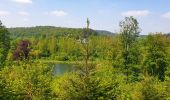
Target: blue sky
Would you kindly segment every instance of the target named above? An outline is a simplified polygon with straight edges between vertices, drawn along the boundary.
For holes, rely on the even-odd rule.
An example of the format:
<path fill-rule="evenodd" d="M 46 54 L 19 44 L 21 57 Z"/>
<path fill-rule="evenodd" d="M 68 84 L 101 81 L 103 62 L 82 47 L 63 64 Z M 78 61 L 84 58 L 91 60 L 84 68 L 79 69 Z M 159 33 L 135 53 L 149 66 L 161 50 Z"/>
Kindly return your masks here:
<path fill-rule="evenodd" d="M 147 34 L 150 32 L 166 32 L 164 33 L 170 32 L 170 0 L 0 0 L 0 19 L 6 27 L 22 27 L 42 25 L 46 25 L 62 27 L 72 27 L 79 28 L 85 27 L 86 23 L 86 18 L 88 17 L 90 19 L 91 23 L 90 27 L 94 29 L 105 30 L 111 31 L 114 32 L 119 32 L 119 22 L 126 16 L 133 16 L 138 19 L 140 28 L 142 29 L 142 33 L 140 34 Z"/>

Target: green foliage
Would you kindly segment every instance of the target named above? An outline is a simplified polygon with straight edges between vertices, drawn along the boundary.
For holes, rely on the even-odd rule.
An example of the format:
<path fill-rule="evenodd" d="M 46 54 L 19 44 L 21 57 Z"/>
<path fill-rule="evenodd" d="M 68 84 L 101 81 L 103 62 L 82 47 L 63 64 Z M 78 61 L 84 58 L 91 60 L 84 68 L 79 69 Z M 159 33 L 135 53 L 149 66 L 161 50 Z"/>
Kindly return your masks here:
<path fill-rule="evenodd" d="M 6 66 L 0 70 L 0 99 L 3 100 L 72 100 L 162 100 L 166 100 L 170 99 L 170 38 L 168 35 L 158 34 L 153 34 L 146 36 L 139 36 L 139 29 L 137 20 L 132 17 L 126 17 L 124 21 L 120 22 L 120 34 L 114 35 L 98 35 L 95 30 L 90 29 L 90 22 L 87 18 L 87 27 L 83 29 L 61 28 L 47 26 L 41 27 L 42 26 L 27 28 L 13 28 L 7 29 L 12 33 L 10 34 L 11 40 L 11 47 L 9 51 L 9 33 L 4 26 L 0 25 L 0 65 Z M 61 75 L 53 75 L 53 66 L 49 64 L 50 65 L 43 64 L 49 62 L 75 63 L 74 71 Z M 19 53 L 20 60 L 13 61 L 13 56 L 18 49 Z M 22 40 L 28 40 L 30 45 L 23 45 Z M 29 58 L 29 60 L 20 61 L 27 58 Z M 6 64 L 3 64 L 7 58 Z M 37 62 L 39 61 L 43 61 L 43 63 Z"/>
<path fill-rule="evenodd" d="M 163 100 L 161 99 L 166 100 L 169 96 L 170 95 L 169 92 L 167 90 L 167 88 L 165 84 L 166 83 L 161 82 L 156 79 L 152 77 L 146 76 L 143 81 L 133 84 L 131 92 L 131 96 L 132 100 Z"/>
<path fill-rule="evenodd" d="M 124 61 L 124 69 L 126 69 L 127 82 L 129 81 L 128 76 L 129 78 L 129 68 L 131 68 L 133 63 L 134 65 L 138 64 L 138 58 L 139 54 L 135 43 L 137 42 L 137 37 L 138 37 L 140 32 L 139 29 L 138 23 L 136 19 L 131 16 L 132 17 L 125 17 L 125 20 L 120 22 L 120 36 L 122 44 L 123 50 L 122 49 L 122 54 Z"/>
<path fill-rule="evenodd" d="M 123 78 L 119 77 L 111 68 L 105 69 L 103 72 L 104 67 L 101 68 L 103 69 L 98 68 L 98 69 L 95 67 L 97 66 L 92 63 L 89 63 L 90 58 L 92 54 L 94 51 L 92 50 L 96 47 L 95 46 L 91 40 L 91 39 L 89 36 L 90 32 L 88 28 L 89 28 L 89 21 L 87 18 L 87 27 L 82 35 L 81 41 L 82 45 L 82 53 L 84 57 L 83 56 L 84 59 L 82 65 L 78 67 L 76 72 L 67 74 L 64 76 L 55 80 L 53 85 L 54 91 L 53 91 L 56 97 L 57 98 L 62 99 L 66 99 L 66 100 L 70 99 L 77 100 L 101 100 L 105 99 L 107 100 L 118 99 L 122 99 L 125 97 L 123 93 L 123 89 L 121 83 L 123 83 Z"/>
<path fill-rule="evenodd" d="M 56 97 L 57 98 L 62 99 L 85 100 L 106 100 L 121 99 L 126 98 L 127 94 L 127 92 L 124 86 L 125 86 L 125 82 L 123 76 L 117 74 L 117 72 L 113 69 L 109 67 L 101 67 L 97 69 L 95 70 L 97 71 L 93 71 L 87 76 L 82 76 L 79 72 L 75 73 L 68 73 L 61 77 L 56 77 L 56 78 L 53 83 L 54 93 Z"/>
<path fill-rule="evenodd" d="M 37 38 L 41 37 L 45 38 L 50 36 L 61 37 L 77 37 L 77 39 L 82 31 L 82 29 L 80 28 L 63 28 L 59 27 L 47 26 L 37 26 L 35 27 L 28 27 L 14 28 L 10 28 L 8 29 L 11 34 L 11 38 L 33 38 L 31 37 Z M 93 35 L 97 35 L 97 32 L 93 30 Z"/>
<path fill-rule="evenodd" d="M 152 79 L 145 79 L 143 83 L 142 81 L 142 84 L 143 88 L 141 90 L 143 99 L 146 100 L 150 100 L 151 99 L 156 100 L 154 99 L 160 100 L 158 99 L 163 99 L 162 95 L 163 97 L 163 90 L 162 92 L 160 87 L 159 91 L 157 87 L 159 86 L 156 87 L 156 81 L 155 81 Z"/>
<path fill-rule="evenodd" d="M 51 90 L 50 86 L 52 78 L 52 68 L 51 68 L 46 65 L 39 63 L 30 63 L 28 64 L 20 63 L 20 65 L 14 65 L 6 67 L 0 72 L 0 90 L 1 88 L 0 95 L 0 99 L 3 100 L 14 100 L 18 99 L 20 100 L 27 99 L 31 100 L 44 99 L 46 100 L 51 98 Z"/>
<path fill-rule="evenodd" d="M 161 34 L 158 34 L 158 33 L 154 35 L 149 35 L 147 39 L 148 48 L 147 51 L 148 51 L 147 58 L 145 64 L 146 62 L 147 70 L 149 75 L 158 76 L 158 78 L 162 81 L 164 81 L 165 77 L 165 73 L 167 66 L 166 49 L 165 51 L 166 44 L 165 46 L 166 40 L 165 42 L 166 38 L 165 40 L 166 37 Z"/>
<path fill-rule="evenodd" d="M 10 42 L 9 33 L 7 29 L 6 30 L 5 26 L 2 25 L 1 20 L 0 22 L 0 69 L 4 66 L 6 58 L 7 58 L 8 52 L 10 48 Z"/>

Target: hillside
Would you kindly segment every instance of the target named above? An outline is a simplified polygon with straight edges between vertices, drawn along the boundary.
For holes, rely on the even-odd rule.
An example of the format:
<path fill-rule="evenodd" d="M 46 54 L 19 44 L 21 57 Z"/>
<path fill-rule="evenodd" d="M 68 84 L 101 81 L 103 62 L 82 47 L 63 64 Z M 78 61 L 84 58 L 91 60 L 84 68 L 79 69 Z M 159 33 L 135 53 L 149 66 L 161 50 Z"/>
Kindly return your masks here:
<path fill-rule="evenodd" d="M 81 28 L 68 28 L 62 27 L 46 26 L 38 26 L 34 27 L 24 27 L 8 28 L 8 29 L 11 34 L 11 37 L 15 38 L 18 37 L 30 37 L 34 36 L 32 37 L 47 36 L 63 36 L 78 37 L 80 33 L 81 34 L 83 31 L 83 29 Z M 90 30 L 92 31 L 91 34 L 94 35 L 114 35 L 113 33 L 108 31 L 102 30 Z"/>
<path fill-rule="evenodd" d="M 109 31 L 103 30 L 94 30 L 100 35 L 115 35 L 115 33 Z"/>

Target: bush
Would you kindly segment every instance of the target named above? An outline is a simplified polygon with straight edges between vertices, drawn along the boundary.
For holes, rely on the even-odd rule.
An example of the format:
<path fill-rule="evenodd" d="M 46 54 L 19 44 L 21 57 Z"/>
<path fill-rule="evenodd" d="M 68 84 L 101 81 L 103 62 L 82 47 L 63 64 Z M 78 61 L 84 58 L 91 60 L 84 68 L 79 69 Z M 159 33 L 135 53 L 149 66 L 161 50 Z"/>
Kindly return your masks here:
<path fill-rule="evenodd" d="M 105 100 L 122 99 L 127 98 L 128 95 L 127 95 L 124 82 L 123 76 L 119 75 L 111 68 L 106 68 L 102 67 L 102 68 L 97 69 L 90 72 L 89 76 L 83 76 L 79 73 L 81 72 L 72 73 L 68 73 L 63 76 L 59 77 L 58 77 L 53 81 L 53 85 L 52 86 L 54 95 L 58 98 L 62 100 Z"/>
<path fill-rule="evenodd" d="M 168 96 L 165 85 L 164 84 L 164 83 L 157 80 L 156 79 L 156 78 L 149 77 L 145 77 L 143 81 L 135 83 L 133 83 L 132 88 L 133 88 L 131 92 L 132 96 L 131 94 L 132 100 L 166 100 Z"/>
<path fill-rule="evenodd" d="M 23 64 L 16 66 L 14 65 L 10 67 L 5 67 L 0 73 L 0 87 L 2 91 L 0 91 L 0 99 L 3 100 L 14 100 L 19 99 L 23 100 L 28 99 L 30 100 L 35 99 L 43 99 L 47 100 L 51 98 L 51 90 L 50 86 L 52 79 L 52 69 L 49 67 L 43 64 L 39 63 L 32 63 L 28 64 Z"/>

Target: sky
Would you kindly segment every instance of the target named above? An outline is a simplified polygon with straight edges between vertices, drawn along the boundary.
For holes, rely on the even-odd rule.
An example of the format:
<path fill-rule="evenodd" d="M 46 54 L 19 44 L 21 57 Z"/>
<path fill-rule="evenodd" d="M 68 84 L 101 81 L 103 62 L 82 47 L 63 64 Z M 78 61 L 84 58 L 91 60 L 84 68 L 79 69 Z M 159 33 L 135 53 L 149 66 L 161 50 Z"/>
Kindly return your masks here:
<path fill-rule="evenodd" d="M 86 19 L 89 18 L 90 20 L 90 27 L 93 29 L 101 30 L 105 30 L 113 32 L 119 32 L 119 22 L 123 20 L 125 16 L 133 16 L 137 19 L 139 23 L 139 27 L 140 27 L 142 31 L 141 34 L 147 34 L 151 32 L 162 32 L 166 33 L 170 32 L 170 0 L 0 0 L 0 19 L 5 26 L 8 27 L 21 27 L 42 26 L 46 26 L 46 25 L 50 26 L 65 27 L 78 28 L 82 28 L 86 26 Z"/>

